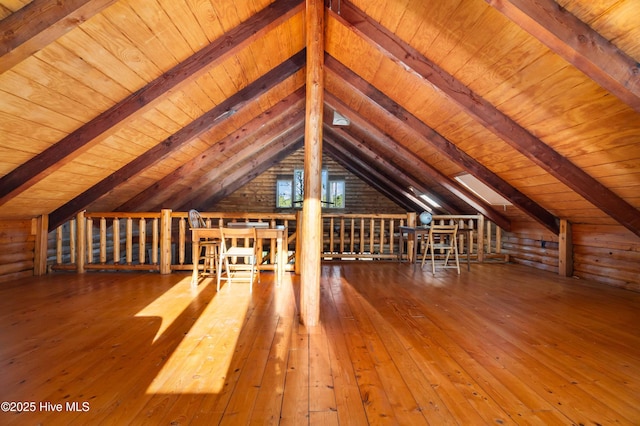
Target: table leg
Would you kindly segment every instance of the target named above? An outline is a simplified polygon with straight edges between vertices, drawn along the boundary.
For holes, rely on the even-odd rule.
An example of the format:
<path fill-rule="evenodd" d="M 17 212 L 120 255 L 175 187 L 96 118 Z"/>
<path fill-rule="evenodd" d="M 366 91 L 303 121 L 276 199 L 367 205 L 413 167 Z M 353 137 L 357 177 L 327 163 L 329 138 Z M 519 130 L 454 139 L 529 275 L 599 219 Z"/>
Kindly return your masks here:
<path fill-rule="evenodd" d="M 280 233 L 277 238 L 277 252 L 276 259 L 277 257 L 276 264 L 276 286 L 279 287 L 281 286 L 284 271 L 286 255 L 283 249 L 283 237 Z"/>
<path fill-rule="evenodd" d="M 192 260 L 193 266 L 191 283 L 191 287 L 193 288 L 197 287 L 198 278 L 199 254 L 199 239 L 194 239 L 192 246 Z"/>

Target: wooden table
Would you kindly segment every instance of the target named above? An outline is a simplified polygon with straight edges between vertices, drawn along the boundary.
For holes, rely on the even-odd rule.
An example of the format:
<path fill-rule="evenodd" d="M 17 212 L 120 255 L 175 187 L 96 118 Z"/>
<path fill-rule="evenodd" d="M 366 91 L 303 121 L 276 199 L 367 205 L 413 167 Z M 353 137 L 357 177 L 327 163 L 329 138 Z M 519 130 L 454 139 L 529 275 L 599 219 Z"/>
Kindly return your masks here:
<path fill-rule="evenodd" d="M 429 233 L 429 228 L 424 226 L 418 227 L 403 226 L 399 226 L 399 253 L 398 258 L 401 263 L 403 258 L 404 244 L 404 234 L 407 234 L 407 242 L 413 241 L 413 248 L 412 253 L 407 252 L 407 260 L 413 263 L 415 268 L 417 257 L 417 251 L 419 238 L 421 237 L 424 239 Z"/>
<path fill-rule="evenodd" d="M 262 252 L 262 239 L 276 239 L 276 252 L 275 263 L 276 287 L 281 285 L 288 254 L 285 248 L 284 243 L 287 233 L 287 228 L 282 226 L 274 228 L 255 226 L 257 235 L 260 252 Z M 200 250 L 200 240 L 220 238 L 220 229 L 216 227 L 214 228 L 191 228 L 192 236 L 192 246 L 193 268 L 191 285 L 193 287 L 197 286 L 198 274 L 198 256 L 196 255 Z M 237 227 L 242 225 L 233 225 Z M 251 226 L 250 224 L 244 226 Z"/>
<path fill-rule="evenodd" d="M 408 261 L 413 261 L 414 269 L 417 262 L 417 250 L 420 237 L 424 238 L 428 236 L 430 228 L 427 226 L 414 227 L 406 226 L 399 226 L 399 253 L 398 258 L 401 263 L 403 258 L 404 244 L 404 234 L 407 234 L 407 241 L 413 240 L 413 253 L 408 253 Z M 466 233 L 468 239 L 472 230 L 470 229 L 464 228 L 462 229 L 458 229 L 457 233 Z M 470 270 L 470 250 L 468 246 L 466 253 L 468 270 Z"/>

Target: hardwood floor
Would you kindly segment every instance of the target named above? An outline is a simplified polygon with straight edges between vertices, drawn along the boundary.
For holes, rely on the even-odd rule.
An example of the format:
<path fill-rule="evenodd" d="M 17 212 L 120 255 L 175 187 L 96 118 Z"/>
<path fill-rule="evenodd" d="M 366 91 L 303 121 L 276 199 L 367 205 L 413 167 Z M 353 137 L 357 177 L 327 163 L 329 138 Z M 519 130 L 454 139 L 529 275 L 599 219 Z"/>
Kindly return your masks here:
<path fill-rule="evenodd" d="M 469 425 L 490 424 L 640 424 L 640 293 L 610 288 L 513 265 L 473 265 L 471 272 L 439 271 L 435 275 L 395 263 L 349 262 L 322 266 L 321 326 L 307 331 L 298 321 L 298 277 L 286 276 L 282 288 L 273 287 L 273 274 L 265 273 L 251 296 L 245 283 L 215 293 L 215 281 L 204 280 L 196 291 L 189 288 L 189 274 L 121 273 L 58 274 L 0 285 L 0 401 L 14 401 L 24 412 L 0 412 L 0 424 L 116 424 L 207 424 L 329 424 Z"/>

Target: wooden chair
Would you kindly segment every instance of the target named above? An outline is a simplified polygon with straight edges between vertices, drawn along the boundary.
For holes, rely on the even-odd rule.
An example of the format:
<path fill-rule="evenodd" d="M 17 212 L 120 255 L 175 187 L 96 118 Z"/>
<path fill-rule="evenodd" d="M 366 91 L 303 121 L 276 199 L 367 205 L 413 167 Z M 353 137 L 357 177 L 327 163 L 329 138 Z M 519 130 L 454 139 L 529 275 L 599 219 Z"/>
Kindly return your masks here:
<path fill-rule="evenodd" d="M 237 228 L 239 227 L 221 227 L 220 232 L 221 241 L 218 262 L 217 291 L 220 291 L 220 284 L 222 280 L 227 281 L 230 289 L 232 281 L 242 277 L 237 272 L 242 271 L 246 271 L 250 272 L 248 279 L 251 293 L 256 274 L 260 283 L 260 274 L 258 268 L 258 258 L 259 260 L 257 232 L 254 227 Z M 242 246 L 239 242 L 243 242 Z"/>
<path fill-rule="evenodd" d="M 428 251 L 431 255 L 432 273 L 435 275 L 436 264 L 435 259 L 435 251 L 439 250 L 442 255 L 445 255 L 444 261 L 440 266 L 443 268 L 456 268 L 458 274 L 460 274 L 459 259 L 457 245 L 457 236 L 458 224 L 450 225 L 446 225 L 432 224 L 428 235 L 427 246 L 424 251 L 421 266 L 423 268 L 425 263 Z M 452 253 L 455 259 L 455 266 L 448 264 Z"/>
<path fill-rule="evenodd" d="M 217 275 L 218 254 L 220 245 L 220 239 L 207 239 L 199 242 L 200 249 L 200 253 L 192 253 L 192 256 L 197 257 L 197 263 L 203 262 L 203 271 L 201 275 L 206 276 L 210 276 Z M 206 228 L 207 226 L 204 220 L 198 211 L 194 209 L 191 209 L 188 216 L 189 222 L 191 228 Z"/>

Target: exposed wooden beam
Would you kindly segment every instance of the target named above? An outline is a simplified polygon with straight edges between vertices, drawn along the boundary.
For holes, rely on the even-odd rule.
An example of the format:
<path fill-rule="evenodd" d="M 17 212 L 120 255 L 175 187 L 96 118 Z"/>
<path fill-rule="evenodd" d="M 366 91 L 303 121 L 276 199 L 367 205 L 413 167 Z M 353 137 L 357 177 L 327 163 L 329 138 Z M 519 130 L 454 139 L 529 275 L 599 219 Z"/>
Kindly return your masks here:
<path fill-rule="evenodd" d="M 278 0 L 244 22 L 139 90 L 122 100 L 52 146 L 21 165 L 0 179 L 0 206 L 64 165 L 97 142 L 96 138 L 103 138 L 116 131 L 131 116 L 146 110 L 152 106 L 155 101 L 171 90 L 215 64 L 219 63 L 303 9 L 301 0 Z"/>
<path fill-rule="evenodd" d="M 75 214 L 103 195 L 141 171 L 164 158 L 194 138 L 209 130 L 218 122 L 227 118 L 246 105 L 253 99 L 265 93 L 275 85 L 285 80 L 302 68 L 305 54 L 304 50 L 278 66 L 243 89 L 225 100 L 212 109 L 184 127 L 164 141 L 155 146 L 126 165 L 65 204 L 50 214 L 50 228 L 54 229 Z"/>
<path fill-rule="evenodd" d="M 320 285 L 322 242 L 322 210 L 321 201 L 322 181 L 321 177 L 322 161 L 322 132 L 324 80 L 324 12 L 324 0 L 306 0 L 305 22 L 306 26 L 305 36 L 307 51 L 306 108 L 304 147 L 304 195 L 301 219 L 301 234 L 297 237 L 301 239 L 301 303 L 301 322 L 308 327 L 313 327 L 319 324 L 320 312 Z"/>
<path fill-rule="evenodd" d="M 364 119 L 356 112 L 334 95 L 328 92 L 325 96 L 325 103 L 336 109 L 348 113 L 353 125 L 360 127 L 371 137 L 370 141 L 375 141 L 377 147 L 384 147 L 384 152 L 373 149 L 380 157 L 386 158 L 406 173 L 408 168 L 419 171 L 421 176 L 426 176 L 432 179 L 460 200 L 488 218 L 503 229 L 508 231 L 512 228 L 510 221 L 481 199 L 458 183 L 446 176 L 400 144 L 380 131 L 374 124 Z M 368 102 L 375 108 L 374 102 L 369 98 L 363 98 L 363 102 Z M 449 210 L 454 211 L 448 207 Z"/>
<path fill-rule="evenodd" d="M 388 188 L 393 184 L 393 190 L 404 196 L 409 196 L 415 201 L 417 196 L 411 193 L 411 186 L 422 192 L 426 193 L 430 192 L 424 184 L 395 165 L 389 162 L 382 156 L 360 141 L 348 133 L 345 129 L 335 128 L 325 121 L 325 128 L 323 133 L 326 141 L 330 137 L 335 143 L 339 144 L 340 148 L 348 152 L 353 157 L 354 161 L 363 166 L 363 170 L 368 170 L 380 177 L 380 182 L 388 182 Z M 437 210 L 436 214 L 459 213 L 456 208 L 444 202 Z M 420 203 L 422 210 L 432 211 L 436 208 L 429 206 L 426 202 L 422 201 Z"/>
<path fill-rule="evenodd" d="M 432 145 L 452 161 L 493 188 L 507 199 L 514 205 L 522 210 L 535 220 L 557 235 L 559 228 L 556 218 L 547 211 L 467 154 L 430 127 L 425 124 L 402 107 L 394 102 L 385 95 L 333 58 L 328 56 L 325 60 L 327 72 L 333 72 L 337 78 L 341 78 L 355 90 L 370 98 L 372 103 L 389 117 L 400 122 L 416 133 L 424 140 Z"/>
<path fill-rule="evenodd" d="M 205 182 L 209 191 L 206 195 L 198 197 L 188 202 L 183 208 L 195 208 L 199 210 L 209 210 L 215 208 L 215 204 L 219 202 L 270 168 L 276 165 L 303 145 L 302 141 L 304 128 L 302 120 L 292 131 L 280 136 L 259 151 L 254 153 L 251 157 L 231 164 L 225 168 L 226 172 L 214 181 Z"/>
<path fill-rule="evenodd" d="M 117 1 L 115 0 L 35 0 L 0 21 L 0 75 L 31 55 L 100 12 Z"/>
<path fill-rule="evenodd" d="M 553 0 L 484 0 L 522 28 L 614 95 L 640 113 L 640 65 L 632 58 Z"/>
<path fill-rule="evenodd" d="M 384 173 L 375 169 L 372 169 L 366 160 L 353 152 L 352 148 L 343 144 L 340 137 L 325 127 L 324 138 L 324 150 L 349 171 L 395 203 L 406 210 L 419 212 L 424 211 L 432 211 L 432 208 L 409 191 L 406 186 L 399 182 L 405 177 L 399 172 L 397 176 L 391 177 Z"/>
<path fill-rule="evenodd" d="M 304 118 L 304 110 L 301 106 L 299 111 L 293 113 L 284 121 L 274 129 L 262 134 L 259 142 L 245 147 L 223 163 L 203 175 L 200 179 L 200 185 L 194 188 L 191 192 L 179 194 L 167 200 L 166 204 L 179 210 L 187 210 L 193 208 L 201 208 L 204 204 L 208 206 L 220 200 L 219 195 L 223 193 L 230 194 L 224 187 L 220 187 L 221 183 L 234 184 L 232 177 L 245 181 L 241 174 L 239 178 L 236 171 L 242 164 L 252 164 L 256 169 L 264 170 L 264 166 L 258 162 L 262 159 L 269 160 L 280 151 L 286 151 L 292 143 L 296 142 L 302 138 Z M 264 152 L 268 154 L 259 154 Z"/>
<path fill-rule="evenodd" d="M 232 149 L 238 142 L 248 138 L 255 140 L 270 139 L 273 132 L 282 133 L 294 125 L 299 120 L 295 113 L 302 114 L 304 106 L 304 88 L 300 88 L 268 110 L 257 116 L 248 123 L 217 142 L 209 148 L 150 186 L 129 200 L 118 207 L 114 211 L 155 211 L 164 206 L 168 208 L 175 208 L 184 201 L 169 203 L 163 202 L 173 196 L 172 187 L 193 173 L 202 170 L 218 171 L 217 166 L 222 155 Z M 256 149 L 252 145 L 247 151 Z M 242 153 L 237 153 L 234 158 L 238 157 Z M 186 196 L 179 190 L 179 195 Z M 156 200 L 156 205 L 150 204 Z"/>
<path fill-rule="evenodd" d="M 416 73 L 435 86 L 470 115 L 536 164 L 640 237 L 640 211 L 543 142 L 513 120 L 427 58 L 418 51 L 404 42 L 349 3 L 342 3 L 341 15 L 333 15 L 340 21 L 369 42 L 385 55 L 412 72 Z M 498 187 L 485 181 L 484 176 L 473 174 L 478 178 L 515 204 L 528 211 L 540 222 L 557 234 L 559 227 L 555 218 L 551 221 L 550 214 L 539 206 L 534 210 L 530 210 L 532 201 L 526 205 L 512 201 L 509 197 L 514 195 L 504 193 L 504 188 Z"/>

